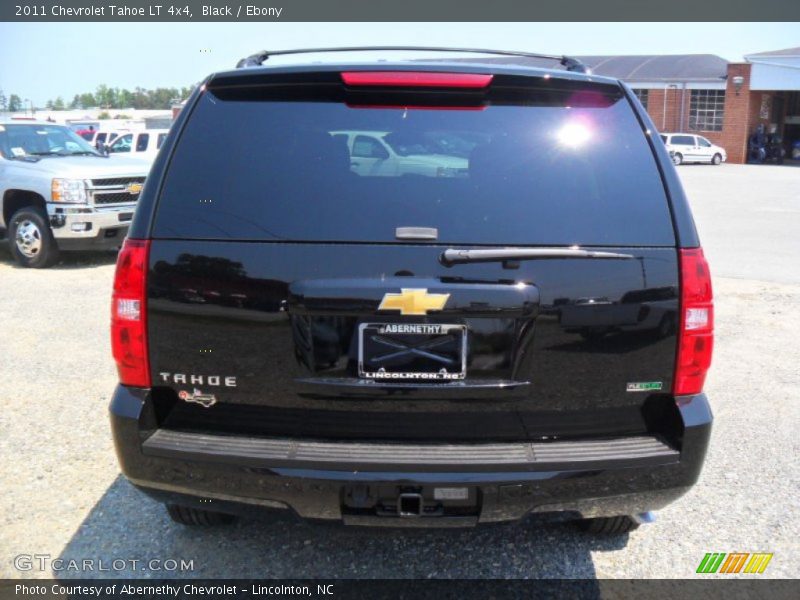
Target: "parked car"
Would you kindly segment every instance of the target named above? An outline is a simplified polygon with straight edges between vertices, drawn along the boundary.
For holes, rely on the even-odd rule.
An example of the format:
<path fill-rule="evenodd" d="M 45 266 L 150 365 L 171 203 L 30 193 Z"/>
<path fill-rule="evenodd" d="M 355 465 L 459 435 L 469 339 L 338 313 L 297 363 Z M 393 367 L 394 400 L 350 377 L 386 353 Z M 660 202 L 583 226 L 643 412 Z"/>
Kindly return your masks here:
<path fill-rule="evenodd" d="M 396 132 L 354 131 L 335 131 L 330 134 L 336 140 L 340 140 L 347 146 L 352 170 L 359 175 L 386 176 L 418 175 L 427 176 L 456 177 L 467 176 L 468 168 L 467 157 L 450 154 L 448 148 L 434 138 L 423 136 L 408 138 Z"/>
<path fill-rule="evenodd" d="M 106 147 L 109 155 L 116 155 L 121 154 L 138 157 L 146 160 L 152 162 L 165 140 L 169 132 L 169 129 L 149 129 L 121 134 Z"/>
<path fill-rule="evenodd" d="M 115 248 L 120 246 L 127 232 L 147 171 L 147 165 L 140 160 L 124 159 L 113 161 L 102 155 L 86 141 L 67 127 L 48 123 L 28 123 L 0 121 L 0 237 L 7 235 L 13 257 L 21 266 L 39 268 L 50 266 L 57 260 L 60 251 Z"/>
<path fill-rule="evenodd" d="M 713 144 L 705 138 L 698 135 L 682 133 L 661 133 L 660 137 L 666 146 L 674 164 L 679 165 L 683 163 L 707 163 L 718 165 L 727 160 L 727 154 L 724 148 Z"/>
<path fill-rule="evenodd" d="M 655 126 L 624 82 L 585 73 L 576 61 L 563 59 L 570 71 L 495 64 L 382 62 L 259 66 L 266 54 L 242 60 L 244 68 L 212 75 L 192 94 L 156 160 L 117 265 L 112 303 L 112 347 L 120 378 L 110 405 L 113 435 L 122 471 L 135 486 L 166 504 L 171 518 L 183 524 L 214 524 L 257 507 L 289 510 L 302 517 L 362 525 L 467 526 L 553 512 L 578 517 L 588 531 L 620 534 L 683 495 L 698 479 L 709 442 L 712 414 L 703 388 L 713 345 L 711 280 L 686 198 L 665 146 L 650 139 Z M 351 163 L 365 131 L 372 149 L 397 140 L 451 139 L 447 157 L 462 153 L 458 176 L 444 176 L 432 166 L 415 173 Z"/>

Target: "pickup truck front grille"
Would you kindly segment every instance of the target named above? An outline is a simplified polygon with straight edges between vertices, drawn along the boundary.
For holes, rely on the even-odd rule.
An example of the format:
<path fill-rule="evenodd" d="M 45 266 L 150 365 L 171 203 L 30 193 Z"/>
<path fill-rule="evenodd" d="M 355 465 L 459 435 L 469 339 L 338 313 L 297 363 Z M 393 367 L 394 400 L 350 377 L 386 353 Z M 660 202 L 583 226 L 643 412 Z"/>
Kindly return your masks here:
<path fill-rule="evenodd" d="M 94 193 L 94 202 L 96 205 L 117 204 L 137 202 L 139 194 L 131 194 L 127 192 L 114 192 L 112 193 Z"/>
<path fill-rule="evenodd" d="M 145 177 L 125 177 L 123 178 L 118 178 L 96 179 L 92 180 L 92 187 L 115 186 L 120 186 L 124 187 L 131 183 L 138 183 L 143 184 L 145 180 Z"/>
<path fill-rule="evenodd" d="M 123 177 L 121 178 L 113 178 L 97 179 L 91 180 L 88 190 L 94 204 L 99 205 L 131 204 L 136 202 L 139 198 L 141 187 L 145 181 L 145 177 Z"/>

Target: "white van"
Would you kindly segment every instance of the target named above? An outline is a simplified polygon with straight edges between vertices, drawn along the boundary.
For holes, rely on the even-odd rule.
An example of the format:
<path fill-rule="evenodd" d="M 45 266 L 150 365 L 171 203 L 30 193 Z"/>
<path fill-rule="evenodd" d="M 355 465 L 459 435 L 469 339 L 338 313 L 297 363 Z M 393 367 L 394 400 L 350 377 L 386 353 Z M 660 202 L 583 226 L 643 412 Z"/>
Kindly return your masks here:
<path fill-rule="evenodd" d="M 727 160 L 727 154 L 724 148 L 715 145 L 702 136 L 683 133 L 664 133 L 659 134 L 666 146 L 675 165 L 692 162 L 707 163 L 718 165 Z"/>
<path fill-rule="evenodd" d="M 107 147 L 109 155 L 122 154 L 136 157 L 147 158 L 152 161 L 166 138 L 169 131 L 168 129 L 149 129 L 140 131 L 125 133 L 120 135 Z"/>

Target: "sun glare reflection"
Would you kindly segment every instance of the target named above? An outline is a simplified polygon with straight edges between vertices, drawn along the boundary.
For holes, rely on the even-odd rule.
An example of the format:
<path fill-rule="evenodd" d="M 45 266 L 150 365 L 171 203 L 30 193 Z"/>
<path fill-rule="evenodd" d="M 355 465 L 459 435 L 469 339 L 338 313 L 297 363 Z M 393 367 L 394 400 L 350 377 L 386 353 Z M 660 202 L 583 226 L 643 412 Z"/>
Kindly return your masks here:
<path fill-rule="evenodd" d="M 576 148 L 582 146 L 591 138 L 592 132 L 584 123 L 571 122 L 566 124 L 558 131 L 557 136 L 561 145 L 572 148 Z"/>

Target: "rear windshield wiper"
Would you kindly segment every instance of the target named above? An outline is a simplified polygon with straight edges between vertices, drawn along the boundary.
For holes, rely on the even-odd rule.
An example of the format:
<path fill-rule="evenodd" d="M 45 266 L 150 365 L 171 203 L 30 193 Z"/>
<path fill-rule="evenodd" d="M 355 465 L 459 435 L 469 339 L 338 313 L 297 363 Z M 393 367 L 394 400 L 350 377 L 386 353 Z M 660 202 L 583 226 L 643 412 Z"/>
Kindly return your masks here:
<path fill-rule="evenodd" d="M 612 252 L 585 250 L 576 247 L 562 248 L 548 248 L 536 247 L 534 248 L 502 248 L 480 249 L 447 249 L 440 255 L 440 262 L 446 266 L 463 263 L 509 261 L 546 259 L 633 259 L 634 255 Z"/>

